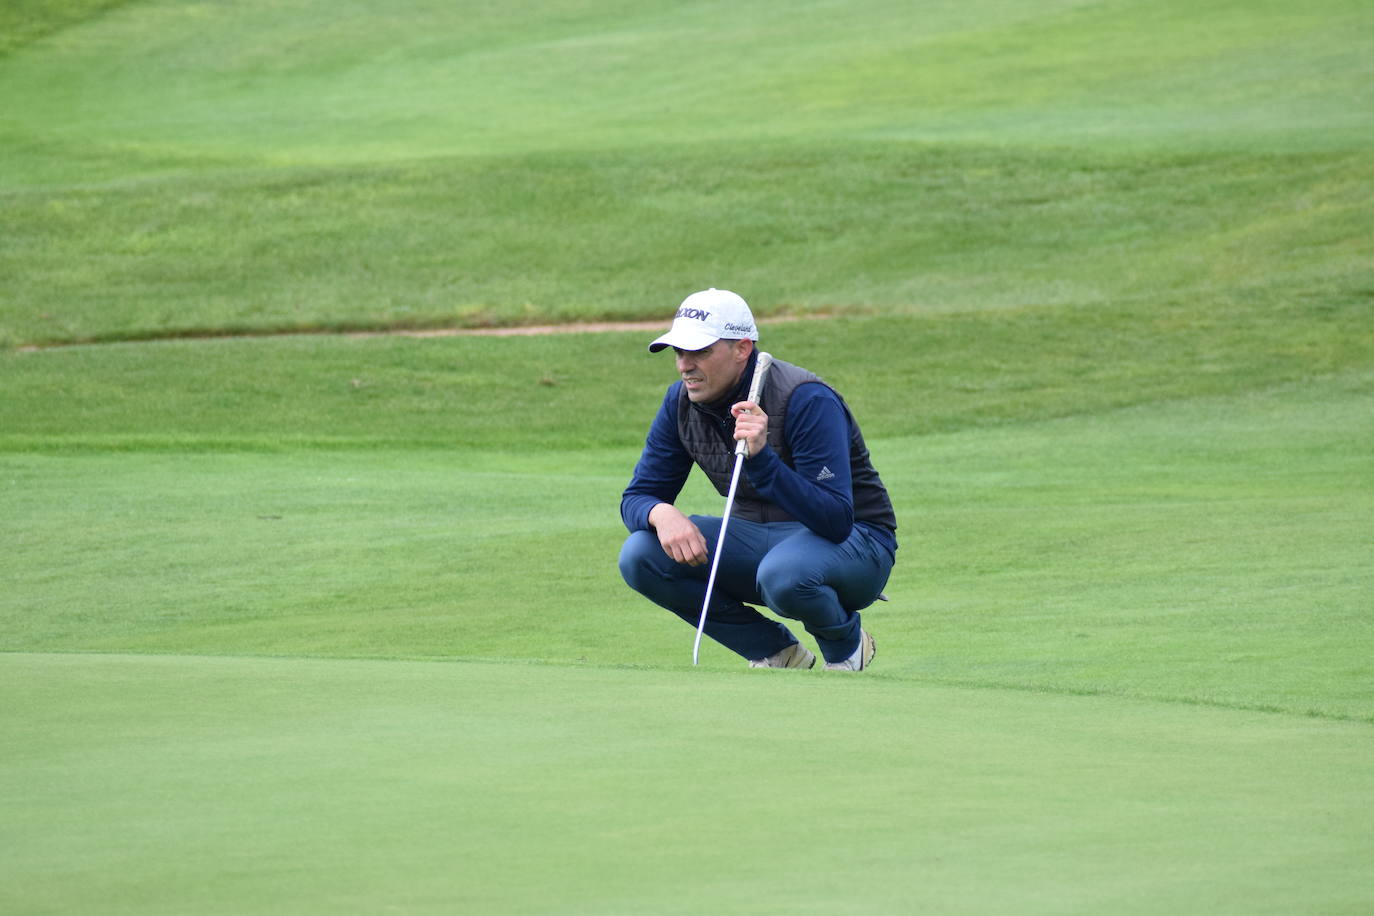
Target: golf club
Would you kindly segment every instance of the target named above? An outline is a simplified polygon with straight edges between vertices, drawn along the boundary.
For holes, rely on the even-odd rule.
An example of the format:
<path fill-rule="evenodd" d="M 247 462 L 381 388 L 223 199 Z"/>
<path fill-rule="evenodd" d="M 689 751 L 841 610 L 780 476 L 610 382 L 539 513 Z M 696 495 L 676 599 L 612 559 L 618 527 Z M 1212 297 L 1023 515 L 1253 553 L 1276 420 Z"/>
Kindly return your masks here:
<path fill-rule="evenodd" d="M 725 540 L 726 530 L 735 496 L 743 461 L 748 452 L 748 442 L 742 439 L 737 441 L 735 449 L 735 461 L 715 550 L 713 554 L 705 595 L 693 648 L 693 665 L 698 665 L 699 651 L 720 557 Z M 748 397 L 749 401 L 758 404 L 765 376 L 773 358 L 768 352 L 759 351 Z"/>

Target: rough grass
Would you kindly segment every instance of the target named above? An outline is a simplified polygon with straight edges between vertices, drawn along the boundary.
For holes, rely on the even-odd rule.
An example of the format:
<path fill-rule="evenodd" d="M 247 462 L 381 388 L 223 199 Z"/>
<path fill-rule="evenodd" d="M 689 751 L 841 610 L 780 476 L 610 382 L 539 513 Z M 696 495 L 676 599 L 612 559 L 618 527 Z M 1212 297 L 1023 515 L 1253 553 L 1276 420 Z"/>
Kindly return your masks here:
<path fill-rule="evenodd" d="M 0 345 L 140 338 L 199 333 L 502 324 L 658 315 L 686 289 L 711 284 L 739 287 L 762 310 L 891 312 L 1181 301 L 1204 313 L 1212 301 L 1263 291 L 1286 298 L 1368 295 L 1370 288 L 1370 71 L 1374 38 L 1360 2 L 1340 0 L 1304 5 L 1142 3 L 933 4 L 919 11 L 877 0 L 848 5 L 840 22 L 827 3 L 757 4 L 722 15 L 718 4 L 552 2 L 531 7 L 253 2 L 229 5 L 139 2 L 0 61 L 0 91 L 15 101 L 0 131 L 7 167 L 0 181 Z"/>
<path fill-rule="evenodd" d="M 0 57 L 46 37 L 96 18 L 109 11 L 130 3 L 135 0 L 8 0 L 0 9 Z"/>
<path fill-rule="evenodd" d="M 0 295 L 0 334 L 13 343 L 50 343 L 234 332 L 471 326 L 662 316 L 683 290 L 714 283 L 743 290 L 761 312 L 933 312 L 1056 306 L 1162 308 L 1181 301 L 1205 316 L 1216 301 L 1259 299 L 1292 315 L 1287 299 L 1368 297 L 1374 283 L 1367 189 L 1374 181 L 1369 157 L 1354 154 L 1142 156 L 869 145 L 680 154 L 648 153 L 448 160 L 364 169 L 290 170 L 108 187 L 8 193 L 0 268 L 15 279 Z"/>
<path fill-rule="evenodd" d="M 309 336 L 73 348 L 0 354 L 9 397 L 0 401 L 0 445 L 11 448 L 272 449 L 307 447 L 461 447 L 466 450 L 638 446 L 645 430 L 635 418 L 653 409 L 672 373 L 669 359 L 645 353 L 648 332 L 505 338 L 334 338 Z M 1151 302 L 1107 308 L 1035 308 L 764 324 L 764 347 L 820 371 L 857 405 L 871 436 L 905 436 L 1084 414 L 1208 395 L 1241 394 L 1368 366 L 1374 338 L 1364 295 L 1294 298 L 1256 290 L 1244 298 L 1212 301 L 1206 311 L 1184 302 Z"/>

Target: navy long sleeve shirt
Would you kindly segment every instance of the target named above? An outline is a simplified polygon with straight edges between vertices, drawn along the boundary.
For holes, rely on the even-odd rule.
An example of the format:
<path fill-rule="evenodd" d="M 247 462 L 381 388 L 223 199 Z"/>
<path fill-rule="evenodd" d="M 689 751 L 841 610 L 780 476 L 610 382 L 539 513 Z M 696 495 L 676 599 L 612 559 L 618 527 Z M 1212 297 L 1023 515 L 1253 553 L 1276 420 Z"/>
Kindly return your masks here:
<path fill-rule="evenodd" d="M 855 524 L 850 459 L 850 420 L 836 393 L 823 384 L 805 384 L 794 390 L 788 405 L 785 431 L 794 466 L 788 467 L 769 445 L 743 461 L 743 472 L 762 497 L 782 509 L 813 532 L 836 543 L 846 540 Z M 648 514 L 659 502 L 673 503 L 687 480 L 694 463 L 678 436 L 677 418 L 681 381 L 670 386 L 649 431 L 643 451 L 621 501 L 622 520 L 630 531 L 650 529 Z M 894 534 L 881 526 L 864 525 L 891 552 L 897 548 Z"/>

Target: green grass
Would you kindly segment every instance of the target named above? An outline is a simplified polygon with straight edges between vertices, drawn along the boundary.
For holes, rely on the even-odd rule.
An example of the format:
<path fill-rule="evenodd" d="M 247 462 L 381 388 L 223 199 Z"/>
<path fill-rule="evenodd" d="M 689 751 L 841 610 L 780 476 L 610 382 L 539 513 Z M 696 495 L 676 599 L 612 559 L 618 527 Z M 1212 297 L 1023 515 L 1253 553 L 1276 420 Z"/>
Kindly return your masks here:
<path fill-rule="evenodd" d="M 1374 380 L 1367 371 L 1314 385 L 931 436 L 874 439 L 873 448 L 903 520 L 901 559 L 889 590 L 898 600 L 871 611 L 884 651 L 882 677 L 1153 698 L 1374 721 L 1373 632 L 1361 598 L 1374 584 L 1366 565 L 1374 506 L 1367 485 L 1374 445 L 1365 416 Z M 653 667 L 686 667 L 685 630 L 644 605 L 622 586 L 612 562 L 622 536 L 613 509 L 637 453 L 632 449 L 485 450 L 457 442 L 445 450 L 9 454 L 0 465 L 10 515 L 9 588 L 0 602 L 0 626 L 9 648 L 27 651 L 174 652 L 511 659 L 601 665 L 652 661 Z M 719 496 L 699 485 L 682 502 L 689 510 L 718 512 Z M 730 669 L 736 661 L 717 652 L 708 666 Z"/>
<path fill-rule="evenodd" d="M 18 913 L 511 912 L 1355 913 L 1370 910 L 1374 641 L 1368 609 L 1374 548 L 1373 121 L 1374 24 L 1363 3 L 1087 2 L 624 3 L 594 0 L 500 3 L 26 2 L 0 10 L 0 695 L 1 911 Z M 902 523 L 890 602 L 865 612 L 880 655 L 863 677 L 750 671 L 712 644 L 690 665 L 690 630 L 627 591 L 616 574 L 617 500 L 671 369 L 642 331 L 510 338 L 351 337 L 327 332 L 666 316 L 685 293 L 709 284 L 739 289 L 766 319 L 764 346 L 833 380 L 857 411 Z M 697 479 L 681 504 L 715 513 L 721 498 Z"/>
<path fill-rule="evenodd" d="M 154 2 L 132 4 L 0 59 L 0 90 L 16 101 L 0 131 L 7 164 L 0 191 L 0 345 L 229 332 L 525 323 L 555 318 L 647 317 L 702 282 L 742 287 L 762 311 L 960 310 L 1035 305 L 1095 305 L 1241 295 L 1255 289 L 1346 294 L 1370 290 L 1371 67 L 1374 31 L 1360 3 L 1252 4 L 933 4 L 919 13 L 879 1 L 848 5 L 840 24 L 827 4 L 757 4 L 723 13 L 718 4 L 562 3 L 476 10 L 460 4 L 289 4 L 260 1 L 229 6 Z"/>
<path fill-rule="evenodd" d="M 832 681 L 737 670 L 705 677 L 664 670 L 390 662 L 19 655 L 0 657 L 0 682 L 9 698 L 0 719 L 15 741 L 0 777 L 6 795 L 7 875 L 0 896 L 10 912 L 178 913 L 315 912 L 685 913 L 884 912 L 1355 913 L 1366 904 L 1370 836 L 1357 812 L 1374 803 L 1367 725 L 1117 700 L 911 686 L 889 680 Z"/>
<path fill-rule="evenodd" d="M 647 420 L 672 376 L 671 360 L 645 352 L 649 332 L 536 337 L 344 338 L 313 336 L 126 344 L 0 354 L 8 397 L 0 400 L 0 446 L 13 449 L 230 449 L 444 447 L 498 451 L 641 445 Z M 1238 394 L 1367 367 L 1374 344 L 1368 296 L 1355 294 L 1285 300 L 1281 294 L 1256 289 L 1248 298 L 1210 301 L 1205 312 L 1186 302 L 1158 302 L 1114 309 L 1036 308 L 776 323 L 764 326 L 763 346 L 819 370 L 860 408 L 868 435 L 905 436 L 1001 425 L 1214 395 Z"/>
<path fill-rule="evenodd" d="M 747 4 L 554 0 L 517 6 L 354 0 L 326 5 L 260 0 L 228 5 L 147 0 L 31 47 L 7 63 L 1 77 L 23 102 L 6 130 L 29 155 L 11 167 L 10 181 L 66 176 L 78 165 L 104 177 L 228 163 L 290 164 L 401 160 L 432 156 L 712 144 L 816 138 L 1166 146 L 1361 148 L 1368 138 L 1374 28 L 1361 0 L 1323 0 L 1302 4 L 1139 0 L 1086 4 L 1066 0 L 900 3 L 887 0 Z"/>
<path fill-rule="evenodd" d="M 919 312 L 1066 306 L 1112 309 L 1156 307 L 1183 299 L 1263 299 L 1265 306 L 1298 296 L 1372 297 L 1369 187 L 1374 185 L 1374 163 L 1363 153 L 1287 155 L 1030 152 L 869 143 L 680 153 L 668 151 L 453 159 L 367 168 L 265 170 L 158 182 L 15 192 L 6 195 L 0 270 L 16 279 L 0 296 L 0 336 L 17 344 L 232 332 L 533 323 L 556 320 L 657 317 L 704 278 L 745 289 L 761 311 Z"/>
<path fill-rule="evenodd" d="M 0 10 L 0 55 L 14 51 L 44 38 L 98 17 L 103 13 L 129 2 L 129 0 L 8 0 Z"/>

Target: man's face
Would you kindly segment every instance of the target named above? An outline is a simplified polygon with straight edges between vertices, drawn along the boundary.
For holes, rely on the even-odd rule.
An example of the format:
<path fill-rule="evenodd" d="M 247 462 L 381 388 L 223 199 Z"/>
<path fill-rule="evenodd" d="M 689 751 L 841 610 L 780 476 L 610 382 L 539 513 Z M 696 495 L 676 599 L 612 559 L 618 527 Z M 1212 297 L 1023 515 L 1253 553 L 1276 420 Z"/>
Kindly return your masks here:
<path fill-rule="evenodd" d="M 674 348 L 676 356 L 676 366 L 691 402 L 707 404 L 720 400 L 737 384 L 749 357 L 749 350 L 741 340 L 718 340 L 714 344 L 699 350 L 691 351 Z"/>

